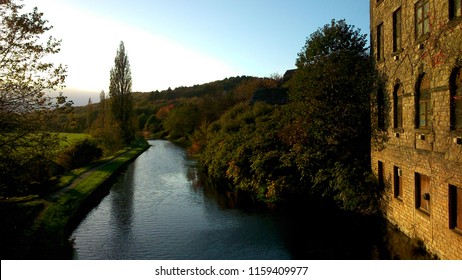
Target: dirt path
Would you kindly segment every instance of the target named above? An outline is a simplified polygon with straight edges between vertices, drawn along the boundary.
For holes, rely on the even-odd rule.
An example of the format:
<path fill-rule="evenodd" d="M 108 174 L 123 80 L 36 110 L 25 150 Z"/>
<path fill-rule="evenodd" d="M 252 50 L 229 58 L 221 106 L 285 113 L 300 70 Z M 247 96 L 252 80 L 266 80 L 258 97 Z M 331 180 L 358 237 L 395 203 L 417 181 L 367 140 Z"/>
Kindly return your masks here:
<path fill-rule="evenodd" d="M 131 148 L 118 155 L 107 161 L 88 170 L 81 174 L 72 181 L 69 185 L 58 190 L 50 194 L 45 197 L 45 200 L 51 201 L 56 199 L 62 194 L 66 192 L 74 187 L 87 178 L 95 172 L 102 169 L 104 167 L 118 158 L 133 150 L 135 148 Z"/>

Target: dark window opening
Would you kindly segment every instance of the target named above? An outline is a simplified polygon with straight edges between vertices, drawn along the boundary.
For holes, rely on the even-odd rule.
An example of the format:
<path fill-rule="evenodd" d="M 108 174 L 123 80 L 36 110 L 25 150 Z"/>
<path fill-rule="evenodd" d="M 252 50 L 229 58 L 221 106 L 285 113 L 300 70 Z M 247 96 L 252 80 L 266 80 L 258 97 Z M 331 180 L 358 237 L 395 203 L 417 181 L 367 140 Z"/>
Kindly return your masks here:
<path fill-rule="evenodd" d="M 415 174 L 415 192 L 416 204 L 416 208 L 423 211 L 428 214 L 430 213 L 430 177 L 427 176 L 422 174 L 416 173 Z"/>
<path fill-rule="evenodd" d="M 394 128 L 402 128 L 403 126 L 403 98 L 404 92 L 403 87 L 399 84 L 395 86 L 393 94 L 393 120 Z"/>
<path fill-rule="evenodd" d="M 400 199 L 402 199 L 403 195 L 402 184 L 402 170 L 398 167 L 394 166 L 394 197 Z"/>
<path fill-rule="evenodd" d="M 401 51 L 401 42 L 402 38 L 401 31 L 401 8 L 400 8 L 393 13 L 393 52 L 396 52 Z"/>
<path fill-rule="evenodd" d="M 380 61 L 384 59 L 384 43 L 383 24 L 379 24 L 377 28 L 377 61 Z"/>
<path fill-rule="evenodd" d="M 456 230 L 461 233 L 462 233 L 462 188 L 459 188 L 453 185 L 449 185 L 449 227 Z"/>
<path fill-rule="evenodd" d="M 381 87 L 378 89 L 377 96 L 377 104 L 378 116 L 377 114 L 378 127 L 380 130 L 384 130 L 385 128 L 385 95 L 383 87 Z"/>
<path fill-rule="evenodd" d="M 462 3 L 461 5 L 462 0 L 450 0 L 449 3 L 449 17 L 451 20 L 462 17 Z"/>
<path fill-rule="evenodd" d="M 383 162 L 379 161 L 378 162 L 378 189 L 380 192 L 384 190 L 385 188 L 385 178 L 386 178 L 384 165 Z"/>
<path fill-rule="evenodd" d="M 452 130 L 462 130 L 462 74 L 461 68 L 456 68 L 452 73 L 450 79 L 450 99 L 451 97 L 450 104 L 450 126 Z"/>

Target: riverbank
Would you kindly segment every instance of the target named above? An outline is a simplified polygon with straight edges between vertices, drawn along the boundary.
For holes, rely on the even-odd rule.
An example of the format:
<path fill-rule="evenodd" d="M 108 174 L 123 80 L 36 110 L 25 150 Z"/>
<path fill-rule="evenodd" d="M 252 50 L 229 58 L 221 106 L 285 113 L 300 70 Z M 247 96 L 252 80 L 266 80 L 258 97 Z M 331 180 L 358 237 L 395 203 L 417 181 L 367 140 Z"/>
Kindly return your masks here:
<path fill-rule="evenodd" d="M 2 215 L 1 219 L 2 229 L 1 252 L 3 259 L 53 259 L 70 258 L 72 253 L 72 247 L 68 240 L 69 235 L 82 219 L 108 192 L 112 181 L 123 171 L 125 167 L 142 153 L 149 148 L 147 142 L 142 140 L 118 152 L 115 156 L 99 161 L 98 165 L 90 167 L 78 176 L 70 179 L 66 186 L 44 197 L 32 196 L 10 199 L 4 199 L 0 204 Z"/>

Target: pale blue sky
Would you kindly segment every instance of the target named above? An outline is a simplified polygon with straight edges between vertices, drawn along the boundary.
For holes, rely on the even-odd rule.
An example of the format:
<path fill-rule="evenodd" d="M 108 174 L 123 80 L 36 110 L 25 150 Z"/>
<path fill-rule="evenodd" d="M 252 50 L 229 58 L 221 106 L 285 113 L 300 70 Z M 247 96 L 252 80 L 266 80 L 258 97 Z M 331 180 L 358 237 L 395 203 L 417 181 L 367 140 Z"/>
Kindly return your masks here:
<path fill-rule="evenodd" d="M 78 103 L 86 102 L 91 95 L 97 103 L 99 91 L 103 90 L 108 91 L 109 74 L 119 42 L 124 41 L 131 65 L 134 91 L 149 91 L 199 84 L 238 75 L 249 75 L 262 77 L 277 73 L 282 74 L 288 69 L 294 68 L 295 60 L 309 35 L 332 20 L 346 19 L 347 23 L 361 29 L 362 33 L 369 34 L 369 1 L 365 0 L 232 0 L 135 0 L 131 1 L 107 0 L 28 0 L 26 7 L 37 6 L 54 27 L 52 32 L 55 37 L 62 39 L 62 52 L 53 59 L 68 65 L 69 72 L 65 92 Z"/>

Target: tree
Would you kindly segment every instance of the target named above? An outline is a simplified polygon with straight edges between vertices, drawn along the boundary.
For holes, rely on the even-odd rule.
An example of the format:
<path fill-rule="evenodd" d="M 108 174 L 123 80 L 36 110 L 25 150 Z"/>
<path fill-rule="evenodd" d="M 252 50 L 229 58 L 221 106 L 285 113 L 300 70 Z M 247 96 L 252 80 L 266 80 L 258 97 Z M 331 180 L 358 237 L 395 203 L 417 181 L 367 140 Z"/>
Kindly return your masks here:
<path fill-rule="evenodd" d="M 361 35 L 359 30 L 355 30 L 343 20 L 337 21 L 333 21 L 311 35 L 300 53 L 296 62 L 297 69 L 290 83 L 290 97 L 294 101 L 292 110 L 295 114 L 291 129 L 287 129 L 286 141 L 299 148 L 294 150 L 295 161 L 301 162 L 300 167 L 302 173 L 308 174 L 314 191 L 318 192 L 324 197 L 331 197 L 344 206 L 355 208 L 353 204 L 363 198 L 363 194 L 367 193 L 367 187 L 364 183 L 364 175 L 370 168 L 370 95 L 374 86 L 375 71 L 366 46 L 366 35 Z M 362 201 L 368 201 L 367 197 Z"/>
<path fill-rule="evenodd" d="M 163 125 L 166 130 L 169 131 L 170 135 L 175 138 L 188 137 L 194 130 L 200 122 L 200 113 L 196 105 L 189 103 L 184 103 L 179 106 L 175 107 L 171 110 L 167 116 L 163 121 Z"/>
<path fill-rule="evenodd" d="M 88 132 L 89 131 L 93 122 L 93 112 L 91 96 L 88 101 L 87 108 L 86 124 L 86 128 Z"/>
<path fill-rule="evenodd" d="M 107 126 L 106 123 L 107 119 L 107 106 L 106 95 L 103 89 L 100 93 L 99 113 L 99 124 L 98 128 L 103 129 Z"/>
<path fill-rule="evenodd" d="M 48 133 L 47 123 L 59 107 L 71 106 L 61 94 L 54 98 L 47 95 L 62 88 L 66 75 L 66 68 L 61 65 L 56 65 L 45 60 L 51 55 L 59 52 L 61 42 L 50 36 L 44 44 L 41 36 L 52 28 L 35 7 L 32 12 L 21 14 L 22 5 L 18 5 L 11 1 L 0 1 L 0 8 L 1 23 L 0 28 L 0 169 L 0 186 L 1 192 L 15 192 L 21 189 L 27 189 L 31 182 L 42 183 L 48 180 L 51 171 L 50 162 L 58 144 L 57 134 Z M 23 172 L 27 169 L 31 172 Z"/>
<path fill-rule="evenodd" d="M 133 105 L 131 88 L 132 84 L 131 72 L 128 57 L 125 50 L 124 44 L 121 40 L 114 62 L 116 63 L 110 72 L 110 80 L 109 93 L 111 100 L 113 118 L 120 131 L 124 143 L 127 144 L 131 142 L 134 138 L 133 111 Z"/>

